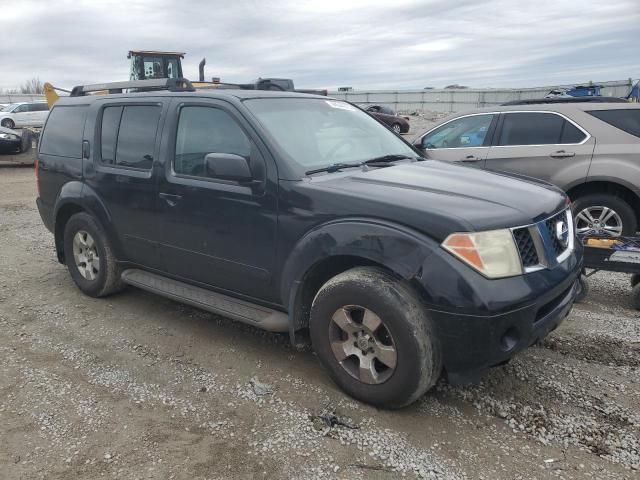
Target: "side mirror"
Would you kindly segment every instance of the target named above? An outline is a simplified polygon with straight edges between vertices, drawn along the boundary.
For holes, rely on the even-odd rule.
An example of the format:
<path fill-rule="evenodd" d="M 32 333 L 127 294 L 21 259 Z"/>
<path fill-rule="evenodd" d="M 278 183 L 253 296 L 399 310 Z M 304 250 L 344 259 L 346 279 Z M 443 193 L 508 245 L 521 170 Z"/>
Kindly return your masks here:
<path fill-rule="evenodd" d="M 420 150 L 424 150 L 426 149 L 424 145 L 423 144 L 423 140 L 421 137 L 413 142 L 413 146 L 418 149 Z"/>
<path fill-rule="evenodd" d="M 205 156 L 205 161 L 208 175 L 212 177 L 239 182 L 247 182 L 252 181 L 253 177 L 247 161 L 244 157 L 238 155 L 225 153 L 210 153 Z"/>

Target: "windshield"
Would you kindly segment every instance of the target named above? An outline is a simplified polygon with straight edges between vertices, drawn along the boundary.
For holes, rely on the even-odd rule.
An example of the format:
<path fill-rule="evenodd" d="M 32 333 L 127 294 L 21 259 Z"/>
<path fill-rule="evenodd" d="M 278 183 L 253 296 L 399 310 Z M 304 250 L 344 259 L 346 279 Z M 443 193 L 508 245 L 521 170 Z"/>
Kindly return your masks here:
<path fill-rule="evenodd" d="M 246 100 L 245 104 L 267 131 L 271 134 L 290 161 L 301 167 L 303 171 L 324 167 L 338 163 L 355 163 L 387 155 L 403 155 L 416 158 L 415 151 L 384 126 L 357 108 L 345 102 L 327 99 L 305 98 L 263 98 Z"/>
<path fill-rule="evenodd" d="M 0 106 L 0 112 L 10 112 L 17 106 L 13 104 L 8 104 L 10 105 Z"/>

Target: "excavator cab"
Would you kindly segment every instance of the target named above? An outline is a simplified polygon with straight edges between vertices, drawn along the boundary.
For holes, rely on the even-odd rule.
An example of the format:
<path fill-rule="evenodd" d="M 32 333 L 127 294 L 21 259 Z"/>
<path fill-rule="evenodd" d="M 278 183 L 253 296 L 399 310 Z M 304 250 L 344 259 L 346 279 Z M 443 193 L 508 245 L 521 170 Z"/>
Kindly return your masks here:
<path fill-rule="evenodd" d="M 138 80 L 168 78 L 182 78 L 183 76 L 181 61 L 186 53 L 178 52 L 149 51 L 137 50 L 130 50 L 127 56 L 131 61 L 130 66 L 130 80 Z"/>

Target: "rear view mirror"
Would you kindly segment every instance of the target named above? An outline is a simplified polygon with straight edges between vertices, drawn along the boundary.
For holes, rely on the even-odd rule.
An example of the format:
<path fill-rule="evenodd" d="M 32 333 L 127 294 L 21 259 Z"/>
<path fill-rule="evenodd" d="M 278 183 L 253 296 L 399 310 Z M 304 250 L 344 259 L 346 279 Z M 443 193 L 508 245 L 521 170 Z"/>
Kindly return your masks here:
<path fill-rule="evenodd" d="M 252 174 L 247 161 L 244 157 L 238 155 L 225 153 L 211 153 L 206 155 L 205 159 L 208 176 L 231 181 L 242 182 L 248 182 L 252 180 Z"/>

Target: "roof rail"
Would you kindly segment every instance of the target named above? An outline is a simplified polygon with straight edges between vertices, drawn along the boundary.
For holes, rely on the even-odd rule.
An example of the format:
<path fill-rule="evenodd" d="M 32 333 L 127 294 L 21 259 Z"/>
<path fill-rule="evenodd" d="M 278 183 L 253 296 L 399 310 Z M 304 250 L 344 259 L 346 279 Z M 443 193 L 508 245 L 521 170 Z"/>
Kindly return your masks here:
<path fill-rule="evenodd" d="M 627 100 L 619 97 L 612 97 L 592 96 L 590 97 L 556 97 L 536 99 L 519 100 L 502 103 L 501 106 L 531 105 L 542 104 L 551 104 L 574 103 L 618 103 L 627 102 Z"/>
<path fill-rule="evenodd" d="M 123 93 L 123 90 L 133 90 L 139 92 L 143 91 L 166 90 L 175 92 L 186 91 L 195 91 L 195 89 L 189 80 L 182 78 L 164 78 L 160 79 L 136 80 L 127 81 L 77 86 L 73 88 L 70 94 L 71 97 L 83 96 L 89 93 L 101 91 L 107 91 L 110 93 Z"/>

